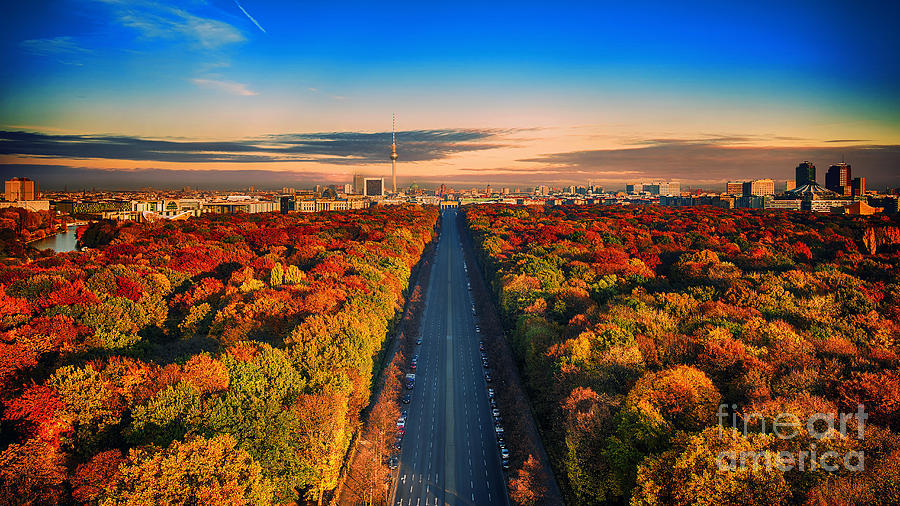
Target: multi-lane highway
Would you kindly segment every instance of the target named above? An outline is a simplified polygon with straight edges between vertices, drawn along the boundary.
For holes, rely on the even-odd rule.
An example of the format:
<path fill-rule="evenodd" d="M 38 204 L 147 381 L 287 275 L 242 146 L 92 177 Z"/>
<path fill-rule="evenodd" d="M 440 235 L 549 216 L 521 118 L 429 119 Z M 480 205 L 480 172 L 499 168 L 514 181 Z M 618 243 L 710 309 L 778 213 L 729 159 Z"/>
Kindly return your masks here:
<path fill-rule="evenodd" d="M 396 476 L 393 503 L 399 506 L 478 505 L 508 505 L 501 458 L 499 454 L 494 422 L 485 379 L 472 298 L 467 288 L 467 274 L 457 228 L 456 210 L 444 210 L 442 214 L 442 227 L 427 291 L 422 324 L 422 343 L 416 347 L 418 356 L 415 383 L 409 404 L 400 405 L 408 412 Z"/>

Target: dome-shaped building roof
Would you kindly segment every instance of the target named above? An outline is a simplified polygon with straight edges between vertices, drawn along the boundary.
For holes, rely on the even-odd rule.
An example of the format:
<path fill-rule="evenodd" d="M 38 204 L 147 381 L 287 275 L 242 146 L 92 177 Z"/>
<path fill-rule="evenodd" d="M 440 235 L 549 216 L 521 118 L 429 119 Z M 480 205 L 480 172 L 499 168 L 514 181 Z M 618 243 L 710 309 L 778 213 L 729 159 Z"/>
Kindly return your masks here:
<path fill-rule="evenodd" d="M 815 182 L 811 182 L 785 192 L 786 197 L 799 199 L 810 198 L 817 198 L 821 199 L 826 198 L 833 198 L 838 197 L 836 193 L 821 186 Z"/>

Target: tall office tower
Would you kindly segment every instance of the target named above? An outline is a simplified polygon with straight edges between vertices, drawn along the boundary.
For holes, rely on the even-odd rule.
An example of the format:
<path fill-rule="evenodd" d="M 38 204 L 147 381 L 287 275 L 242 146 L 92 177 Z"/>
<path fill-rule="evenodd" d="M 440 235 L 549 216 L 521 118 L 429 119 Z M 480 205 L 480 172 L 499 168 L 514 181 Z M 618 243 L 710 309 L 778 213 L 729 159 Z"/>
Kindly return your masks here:
<path fill-rule="evenodd" d="M 39 194 L 37 182 L 24 177 L 16 177 L 5 182 L 5 190 L 4 197 L 7 201 L 30 200 L 35 200 Z"/>
<path fill-rule="evenodd" d="M 743 196 L 757 196 L 774 195 L 774 181 L 771 179 L 763 179 L 743 183 Z"/>
<path fill-rule="evenodd" d="M 816 183 L 816 167 L 812 162 L 804 161 L 798 165 L 795 171 L 796 175 L 795 181 L 796 183 L 796 187 L 800 187 L 809 184 Z"/>
<path fill-rule="evenodd" d="M 744 182 L 738 181 L 728 181 L 726 187 L 726 194 L 731 195 L 737 196 L 742 195 L 743 191 L 743 186 Z"/>
<path fill-rule="evenodd" d="M 656 192 L 660 195 L 669 196 L 679 196 L 681 192 L 680 182 L 657 182 L 658 192 Z"/>
<path fill-rule="evenodd" d="M 390 155 L 391 160 L 392 164 L 392 190 L 394 194 L 397 194 L 396 171 L 395 166 L 398 156 L 396 148 L 395 135 L 395 115 L 392 115 L 392 151 Z"/>
<path fill-rule="evenodd" d="M 848 196 L 851 194 L 850 187 L 852 179 L 851 174 L 851 166 L 843 162 L 830 166 L 826 174 L 825 181 L 826 188 L 840 195 Z"/>
<path fill-rule="evenodd" d="M 851 180 L 851 188 L 853 197 L 864 197 L 866 194 L 866 177 L 858 177 Z"/>

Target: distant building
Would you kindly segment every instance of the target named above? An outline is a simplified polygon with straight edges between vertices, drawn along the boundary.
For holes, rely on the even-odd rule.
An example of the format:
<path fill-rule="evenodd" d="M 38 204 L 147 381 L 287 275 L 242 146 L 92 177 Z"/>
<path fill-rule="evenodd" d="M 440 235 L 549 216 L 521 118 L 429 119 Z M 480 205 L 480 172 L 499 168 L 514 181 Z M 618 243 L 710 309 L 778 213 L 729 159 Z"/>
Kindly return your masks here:
<path fill-rule="evenodd" d="M 51 205 L 50 200 L 19 200 L 15 201 L 6 201 L 0 202 L 0 209 L 13 207 L 22 208 L 34 212 L 51 210 Z"/>
<path fill-rule="evenodd" d="M 787 180 L 785 186 L 785 191 L 789 191 L 795 189 L 797 185 L 795 180 Z"/>
<path fill-rule="evenodd" d="M 293 195 L 282 195 L 279 200 L 280 206 L 280 214 L 286 214 L 296 211 L 296 197 Z"/>
<path fill-rule="evenodd" d="M 868 197 L 867 200 L 868 204 L 873 206 L 882 208 L 884 213 L 889 215 L 898 214 L 898 197 L 893 195 L 888 196 L 876 197 Z"/>
<path fill-rule="evenodd" d="M 657 185 L 658 189 L 657 193 L 660 195 L 671 196 L 679 196 L 681 192 L 680 182 L 659 182 Z"/>
<path fill-rule="evenodd" d="M 726 194 L 735 196 L 739 196 L 743 195 L 743 186 L 744 182 L 740 181 L 728 181 L 726 185 Z"/>
<path fill-rule="evenodd" d="M 787 210 L 799 211 L 801 209 L 803 200 L 797 199 L 767 199 L 764 204 L 764 209 Z"/>
<path fill-rule="evenodd" d="M 811 162 L 805 161 L 801 162 L 795 170 L 796 174 L 795 183 L 797 187 L 801 187 L 805 185 L 816 183 L 816 166 Z"/>
<path fill-rule="evenodd" d="M 16 177 L 12 179 L 5 181 L 5 186 L 4 199 L 8 201 L 20 201 L 35 200 L 39 194 L 38 183 L 32 180 L 24 177 Z"/>
<path fill-rule="evenodd" d="M 385 192 L 383 177 L 369 177 L 362 175 L 354 175 L 353 194 L 362 195 L 370 197 L 383 197 Z"/>
<path fill-rule="evenodd" d="M 840 199 L 809 199 L 807 200 L 803 200 L 801 206 L 801 210 L 826 213 L 831 212 L 836 209 L 842 209 L 848 205 L 848 201 Z"/>
<path fill-rule="evenodd" d="M 626 184 L 626 192 L 630 194 L 641 194 L 644 190 L 643 183 L 633 183 L 631 184 Z"/>
<path fill-rule="evenodd" d="M 848 196 L 852 195 L 851 186 L 851 165 L 842 162 L 841 163 L 830 166 L 825 177 L 825 187 L 839 195 Z"/>
<path fill-rule="evenodd" d="M 851 193 L 852 197 L 864 197 L 866 194 L 866 177 L 858 177 L 851 180 Z"/>
<path fill-rule="evenodd" d="M 744 196 L 759 196 L 774 195 L 774 181 L 771 179 L 759 179 L 761 180 L 750 181 L 743 183 L 742 194 Z"/>
<path fill-rule="evenodd" d="M 869 205 L 864 201 L 857 201 L 844 208 L 843 212 L 846 214 L 855 215 L 870 215 L 883 212 L 884 210 L 883 208 L 875 207 Z"/>

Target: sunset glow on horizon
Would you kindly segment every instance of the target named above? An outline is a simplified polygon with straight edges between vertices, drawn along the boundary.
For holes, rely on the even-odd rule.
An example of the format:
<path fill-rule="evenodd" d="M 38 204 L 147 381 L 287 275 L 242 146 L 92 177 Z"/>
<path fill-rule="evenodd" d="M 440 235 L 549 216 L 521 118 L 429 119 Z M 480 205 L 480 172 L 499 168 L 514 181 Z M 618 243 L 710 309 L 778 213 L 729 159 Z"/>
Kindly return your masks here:
<path fill-rule="evenodd" d="M 631 180 L 666 178 L 712 187 L 741 174 L 788 180 L 796 163 L 807 158 L 825 166 L 844 157 L 875 186 L 898 185 L 900 158 L 900 64 L 896 57 L 900 40 L 891 27 L 899 8 L 878 3 L 851 9 L 837 3 L 784 6 L 774 3 L 722 7 L 716 4 L 608 6 L 514 3 L 334 5 L 273 2 L 112 0 L 79 2 L 64 0 L 12 5 L 4 21 L 0 116 L 0 166 L 7 175 L 32 174 L 47 188 L 61 187 L 64 180 L 92 181 L 97 185 L 173 185 L 196 172 L 197 185 L 208 175 L 228 173 L 227 184 L 280 187 L 282 183 L 347 182 L 353 172 L 389 174 L 390 114 L 398 115 L 399 183 L 527 185 L 597 182 L 615 187 Z"/>

